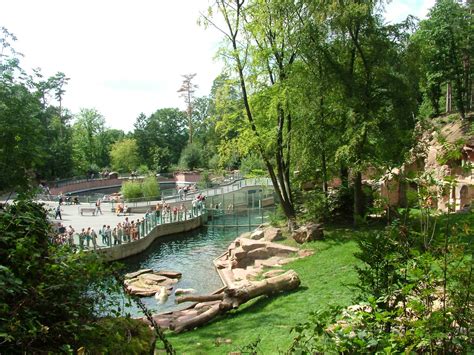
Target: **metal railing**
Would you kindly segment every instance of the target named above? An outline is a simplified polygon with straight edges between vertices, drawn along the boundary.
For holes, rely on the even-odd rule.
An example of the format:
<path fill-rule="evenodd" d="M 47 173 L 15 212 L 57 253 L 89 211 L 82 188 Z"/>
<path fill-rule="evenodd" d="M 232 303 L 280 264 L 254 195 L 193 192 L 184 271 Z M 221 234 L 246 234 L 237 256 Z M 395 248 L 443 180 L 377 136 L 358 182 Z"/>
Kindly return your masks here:
<path fill-rule="evenodd" d="M 102 249 L 124 244 L 132 243 L 146 237 L 156 226 L 167 224 L 188 221 L 199 217 L 208 212 L 203 204 L 199 205 L 194 208 L 189 210 L 179 210 L 175 211 L 171 210 L 154 211 L 135 221 L 131 222 L 127 228 L 117 226 L 107 232 L 101 230 L 94 239 L 91 235 L 76 233 L 71 237 L 64 235 L 58 237 L 58 243 L 68 243 L 79 250 L 93 250 Z"/>

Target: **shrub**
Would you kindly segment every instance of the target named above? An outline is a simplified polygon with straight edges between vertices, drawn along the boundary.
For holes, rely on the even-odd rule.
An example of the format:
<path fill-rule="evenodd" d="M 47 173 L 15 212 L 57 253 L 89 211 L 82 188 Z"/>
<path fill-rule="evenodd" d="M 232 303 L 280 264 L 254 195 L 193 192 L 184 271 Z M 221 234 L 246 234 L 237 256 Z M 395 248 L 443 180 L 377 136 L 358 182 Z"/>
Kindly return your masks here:
<path fill-rule="evenodd" d="M 17 201 L 0 214 L 0 353 L 38 353 L 59 352 L 59 349 L 76 349 L 83 345 L 81 339 L 85 335 L 96 330 L 97 312 L 105 307 L 104 303 L 105 295 L 113 292 L 111 288 L 115 283 L 104 283 L 111 270 L 93 253 L 73 253 L 69 246 L 57 245 L 52 242 L 51 226 L 47 218 L 47 212 L 41 205 L 21 196 Z"/>
<path fill-rule="evenodd" d="M 145 197 L 156 197 L 160 195 L 160 189 L 159 184 L 157 180 L 154 176 L 147 176 L 141 184 L 142 194 Z"/>
<path fill-rule="evenodd" d="M 129 199 L 143 197 L 143 193 L 142 188 L 140 183 L 136 181 L 127 181 L 122 184 L 121 191 L 125 199 Z"/>

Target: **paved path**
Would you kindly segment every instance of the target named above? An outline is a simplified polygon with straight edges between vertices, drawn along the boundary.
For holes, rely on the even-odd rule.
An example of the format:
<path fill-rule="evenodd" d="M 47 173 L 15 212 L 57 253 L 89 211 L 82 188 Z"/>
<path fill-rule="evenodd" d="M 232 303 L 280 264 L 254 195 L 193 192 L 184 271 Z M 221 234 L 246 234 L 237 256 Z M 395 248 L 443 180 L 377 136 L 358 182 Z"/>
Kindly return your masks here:
<path fill-rule="evenodd" d="M 89 213 L 81 215 L 79 211 L 79 207 L 88 207 L 95 208 L 95 204 L 87 204 L 83 203 L 80 205 L 61 205 L 62 215 L 62 220 L 58 219 L 54 219 L 54 213 L 53 211 L 51 220 L 57 223 L 62 223 L 66 228 L 70 225 L 74 228 L 76 233 L 80 233 L 82 229 L 90 227 L 94 229 L 98 236 L 98 232 L 102 227 L 104 225 L 110 225 L 112 230 L 119 222 L 125 221 L 125 216 L 118 216 L 112 212 L 109 204 L 102 204 L 103 215 L 93 215 Z M 132 213 L 126 216 L 128 216 L 129 221 L 140 219 L 144 217 L 144 213 Z M 46 201 L 45 204 L 50 208 L 54 210 L 57 206 L 57 202 Z M 99 246 L 103 246 L 101 238 L 99 236 L 97 240 Z M 75 243 L 78 244 L 78 236 L 75 236 Z"/>

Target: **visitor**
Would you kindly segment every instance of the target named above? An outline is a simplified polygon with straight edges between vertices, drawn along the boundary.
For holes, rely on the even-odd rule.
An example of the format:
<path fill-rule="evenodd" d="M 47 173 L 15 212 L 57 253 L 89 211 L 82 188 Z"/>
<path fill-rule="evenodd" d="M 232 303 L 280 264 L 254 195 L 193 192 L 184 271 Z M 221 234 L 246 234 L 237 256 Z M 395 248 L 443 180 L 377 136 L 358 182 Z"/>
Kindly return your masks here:
<path fill-rule="evenodd" d="M 130 242 L 130 223 L 128 219 L 128 217 L 126 217 L 124 223 L 123 222 L 124 236 L 125 236 L 124 240 L 127 240 L 125 241 Z"/>
<path fill-rule="evenodd" d="M 62 220 L 61 211 L 61 204 L 63 202 L 60 202 L 60 204 L 56 207 L 55 214 L 55 219 L 57 219 L 59 217 L 60 220 Z"/>
<path fill-rule="evenodd" d="M 107 245 L 110 246 L 112 245 L 112 231 L 110 225 L 107 225 L 107 227 L 105 231 L 106 238 L 107 242 Z"/>
<path fill-rule="evenodd" d="M 86 246 L 88 250 L 90 248 L 91 234 L 89 233 L 91 233 L 90 229 L 92 228 L 88 227 L 85 234 Z"/>
<path fill-rule="evenodd" d="M 98 250 L 97 249 L 97 235 L 94 229 L 92 228 L 91 227 L 90 235 L 92 242 L 94 251 Z"/>
<path fill-rule="evenodd" d="M 199 202 L 195 199 L 193 199 L 192 202 L 192 216 L 195 216 L 197 213 L 197 202 Z"/>
<path fill-rule="evenodd" d="M 178 210 L 177 206 L 174 206 L 173 209 L 173 221 L 177 221 L 177 218 Z"/>
<path fill-rule="evenodd" d="M 124 231 L 122 225 L 123 224 L 119 222 L 117 226 L 117 234 L 118 244 L 121 244 L 124 239 Z"/>
<path fill-rule="evenodd" d="M 80 250 L 83 250 L 84 248 L 84 242 L 86 238 L 86 235 L 85 228 L 82 228 L 81 233 L 79 235 L 79 242 Z"/>
<path fill-rule="evenodd" d="M 72 247 L 74 244 L 74 232 L 75 232 L 74 228 L 70 225 L 69 224 L 67 231 L 69 245 Z"/>
<path fill-rule="evenodd" d="M 117 227 L 114 227 L 113 231 L 112 229 L 112 235 L 114 242 L 113 244 L 116 245 L 120 244 L 119 241 L 118 236 Z"/>
<path fill-rule="evenodd" d="M 99 234 L 101 237 L 102 243 L 103 245 L 107 245 L 106 235 L 105 231 L 106 233 L 106 225 L 104 224 L 102 228 L 99 230 Z"/>
<path fill-rule="evenodd" d="M 162 204 L 163 203 L 159 202 L 156 204 L 155 211 L 157 219 L 159 219 L 161 214 L 162 206 Z"/>
<path fill-rule="evenodd" d="M 103 214 L 101 210 L 101 201 L 102 200 L 98 199 L 95 204 L 96 209 L 95 213 L 98 214 L 100 212 L 101 215 L 103 215 Z"/>

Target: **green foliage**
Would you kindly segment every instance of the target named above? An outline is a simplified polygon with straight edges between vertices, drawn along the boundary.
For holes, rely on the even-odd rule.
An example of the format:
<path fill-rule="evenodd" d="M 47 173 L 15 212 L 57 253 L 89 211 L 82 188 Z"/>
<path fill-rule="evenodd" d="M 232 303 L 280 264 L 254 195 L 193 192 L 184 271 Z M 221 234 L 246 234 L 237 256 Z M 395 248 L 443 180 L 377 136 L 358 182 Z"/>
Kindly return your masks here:
<path fill-rule="evenodd" d="M 242 175 L 249 178 L 265 176 L 268 174 L 267 170 L 263 161 L 258 155 L 254 153 L 247 156 L 241 159 L 240 168 Z"/>
<path fill-rule="evenodd" d="M 465 144 L 465 139 L 458 139 L 455 143 L 450 143 L 445 140 L 442 143 L 442 150 L 437 156 L 437 161 L 440 165 L 444 165 L 449 163 L 457 165 L 456 163 L 460 164 L 462 157 L 462 149 Z"/>
<path fill-rule="evenodd" d="M 472 234 L 474 214 L 451 216 L 442 216 L 432 229 L 417 229 L 413 226 L 396 221 L 383 232 L 366 233 L 359 241 L 360 251 L 355 255 L 364 263 L 357 268 L 359 276 L 358 288 L 363 291 L 359 298 L 367 301 L 342 311 L 334 310 L 317 319 L 312 318 L 302 325 L 294 329 L 296 334 L 292 350 L 306 352 L 346 352 L 350 353 L 371 352 L 400 353 L 404 352 L 431 353 L 445 352 L 452 353 L 464 352 L 469 353 L 474 349 L 474 344 L 472 340 L 473 312 L 472 308 L 474 285 L 473 273 L 472 244 L 468 240 Z"/>
<path fill-rule="evenodd" d="M 436 116 L 440 113 L 438 101 L 442 95 L 441 84 L 452 83 L 454 102 L 463 119 L 466 112 L 466 108 L 470 105 L 472 89 L 469 84 L 472 79 L 472 71 L 465 64 L 466 59 L 473 56 L 472 31 L 473 18 L 472 10 L 455 0 L 439 0 L 430 11 L 428 18 L 420 23 L 420 28 L 415 35 L 415 40 L 420 44 L 422 63 L 424 67 L 424 80 L 423 85 L 425 93 L 429 98 Z"/>
<path fill-rule="evenodd" d="M 155 176 L 151 175 L 146 177 L 142 182 L 138 181 L 128 181 L 123 183 L 121 188 L 121 192 L 125 199 L 133 199 L 143 197 L 156 197 L 160 195 L 160 191 L 159 184 Z"/>
<path fill-rule="evenodd" d="M 127 181 L 122 184 L 121 191 L 125 199 L 131 199 L 136 198 L 143 197 L 143 192 L 142 187 L 140 182 L 136 181 Z"/>
<path fill-rule="evenodd" d="M 133 135 L 137 142 L 139 155 L 150 169 L 159 172 L 167 171 L 170 167 L 178 162 L 182 150 L 188 140 L 187 127 L 187 119 L 186 114 L 176 108 L 164 108 L 158 110 L 148 117 L 141 113 L 134 124 L 135 128 Z"/>
<path fill-rule="evenodd" d="M 211 187 L 211 180 L 209 171 L 203 171 L 201 175 L 197 185 L 199 189 L 205 189 Z"/>
<path fill-rule="evenodd" d="M 113 144 L 110 151 L 110 155 L 111 159 L 112 169 L 121 172 L 128 172 L 133 171 L 137 168 L 139 164 L 138 147 L 136 140 L 127 138 L 117 142 Z"/>
<path fill-rule="evenodd" d="M 160 194 L 160 189 L 159 184 L 155 176 L 149 176 L 145 178 L 141 184 L 141 189 L 144 197 L 158 197 Z"/>
<path fill-rule="evenodd" d="M 73 161 L 76 172 L 80 174 L 87 173 L 91 165 L 94 164 L 101 167 L 100 158 L 100 153 L 102 149 L 100 140 L 98 138 L 104 131 L 105 119 L 96 109 L 81 109 L 80 113 L 76 115 L 76 121 L 73 126 L 72 144 L 73 148 Z"/>
<path fill-rule="evenodd" d="M 96 312 L 104 308 L 104 295 L 112 292 L 105 280 L 110 271 L 94 253 L 74 253 L 69 247 L 56 245 L 51 242 L 52 231 L 46 216 L 46 210 L 40 205 L 22 197 L 0 214 L 0 341 L 2 353 L 29 353 L 55 351 L 69 346 L 76 349 L 85 344 L 81 342 L 82 336 L 95 331 Z"/>
<path fill-rule="evenodd" d="M 81 338 L 87 352 L 93 354 L 148 354 L 153 348 L 151 341 L 154 335 L 153 332 L 147 324 L 139 320 L 128 318 L 113 318 L 107 317 L 99 320 L 94 326 L 94 331 Z"/>
<path fill-rule="evenodd" d="M 195 168 L 202 167 L 202 147 L 195 143 L 189 143 L 183 150 L 179 161 L 179 165 L 181 169 L 188 170 L 194 170 Z"/>

